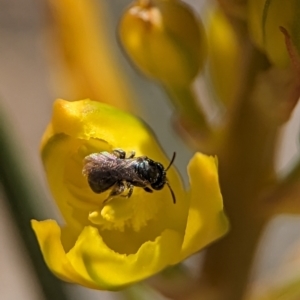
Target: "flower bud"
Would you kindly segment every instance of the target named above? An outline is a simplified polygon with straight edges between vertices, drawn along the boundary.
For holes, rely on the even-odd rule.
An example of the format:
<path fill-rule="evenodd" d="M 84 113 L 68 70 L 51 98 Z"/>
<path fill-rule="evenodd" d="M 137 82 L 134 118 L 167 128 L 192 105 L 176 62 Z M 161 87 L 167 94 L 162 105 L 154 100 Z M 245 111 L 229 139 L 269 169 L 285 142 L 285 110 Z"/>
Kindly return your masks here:
<path fill-rule="evenodd" d="M 206 49 L 204 30 L 202 24 L 187 5 L 177 0 L 141 0 L 133 3 L 124 14 L 119 27 L 119 31 L 120 39 L 126 51 L 135 64 L 147 75 L 161 81 L 166 84 L 171 85 L 185 85 L 191 83 L 203 65 Z"/>
<path fill-rule="evenodd" d="M 250 34 L 254 42 L 260 49 L 264 51 L 272 63 L 278 67 L 284 68 L 289 64 L 290 60 L 284 36 L 280 30 L 280 27 L 284 27 L 291 36 L 292 41 L 298 50 L 300 49 L 299 30 L 300 24 L 299 14 L 300 8 L 300 1 L 294 0 L 285 1 L 277 0 L 270 1 L 250 0 L 248 3 L 248 18 Z"/>

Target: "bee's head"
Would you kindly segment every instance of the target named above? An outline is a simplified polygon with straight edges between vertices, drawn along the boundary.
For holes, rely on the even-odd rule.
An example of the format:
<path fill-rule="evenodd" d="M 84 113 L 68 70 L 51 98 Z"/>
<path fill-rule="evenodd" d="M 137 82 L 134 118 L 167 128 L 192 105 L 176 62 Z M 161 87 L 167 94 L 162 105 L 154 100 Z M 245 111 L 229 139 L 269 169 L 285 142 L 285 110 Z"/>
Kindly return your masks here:
<path fill-rule="evenodd" d="M 166 177 L 166 172 L 162 164 L 156 162 L 152 162 L 156 165 L 152 167 L 156 169 L 156 179 L 152 184 L 151 182 L 151 187 L 156 190 L 159 190 L 163 188 L 167 180 Z"/>
<path fill-rule="evenodd" d="M 149 158 L 145 158 L 141 163 L 139 167 L 139 171 L 140 175 L 150 183 L 151 187 L 155 190 L 161 190 L 164 186 L 166 183 L 169 188 L 172 195 L 173 201 L 175 203 L 176 203 L 176 199 L 172 189 L 169 184 L 166 177 L 166 173 L 174 161 L 176 155 L 175 151 L 172 158 L 172 159 L 168 167 L 165 169 L 161 163 L 155 162 Z"/>
<path fill-rule="evenodd" d="M 143 179 L 147 180 L 153 189 L 157 190 L 162 189 L 166 180 L 166 173 L 164 168 L 163 165 L 150 159 L 147 157 L 142 159 L 144 160 L 139 164 L 138 168 L 138 172 Z"/>

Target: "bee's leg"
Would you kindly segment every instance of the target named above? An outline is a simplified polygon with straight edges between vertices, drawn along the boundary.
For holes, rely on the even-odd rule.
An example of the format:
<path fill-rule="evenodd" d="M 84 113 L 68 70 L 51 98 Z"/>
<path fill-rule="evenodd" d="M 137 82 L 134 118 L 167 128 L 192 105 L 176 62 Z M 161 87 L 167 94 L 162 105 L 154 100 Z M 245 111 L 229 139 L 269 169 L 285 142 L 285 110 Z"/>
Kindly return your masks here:
<path fill-rule="evenodd" d="M 123 149 L 117 148 L 113 150 L 113 153 L 117 158 L 124 159 L 126 158 L 126 153 Z M 132 158 L 135 156 L 135 151 L 130 151 L 129 156 L 127 158 L 131 159 Z"/>
<path fill-rule="evenodd" d="M 117 148 L 113 150 L 113 154 L 117 157 L 121 159 L 125 159 L 126 155 L 126 152 L 123 150 L 119 148 Z"/>
<path fill-rule="evenodd" d="M 106 203 L 113 199 L 115 197 L 119 195 L 124 192 L 124 191 L 126 187 L 126 185 L 122 182 L 117 182 L 110 193 L 107 199 L 104 200 L 103 203 Z"/>
<path fill-rule="evenodd" d="M 134 158 L 135 154 L 135 153 L 134 149 L 133 151 L 130 151 L 130 153 L 128 157 L 127 158 L 129 159 Z"/>
<path fill-rule="evenodd" d="M 133 190 L 134 186 L 131 184 L 129 184 L 128 187 L 129 190 L 126 196 L 126 198 L 130 198 L 133 192 Z"/>
<path fill-rule="evenodd" d="M 145 187 L 144 190 L 149 193 L 153 193 L 153 190 L 148 187 Z"/>
<path fill-rule="evenodd" d="M 131 184 L 127 182 L 122 183 L 125 185 L 128 190 L 128 193 L 124 195 L 119 195 L 122 197 L 130 198 L 133 192 L 133 189 L 135 187 Z"/>

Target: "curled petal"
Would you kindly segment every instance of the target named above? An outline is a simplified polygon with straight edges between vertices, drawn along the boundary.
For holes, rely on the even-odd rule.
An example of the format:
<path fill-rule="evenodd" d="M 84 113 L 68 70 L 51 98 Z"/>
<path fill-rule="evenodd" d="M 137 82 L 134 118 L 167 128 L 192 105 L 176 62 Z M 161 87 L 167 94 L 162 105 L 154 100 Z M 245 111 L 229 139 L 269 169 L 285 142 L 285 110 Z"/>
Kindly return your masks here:
<path fill-rule="evenodd" d="M 190 190 L 189 194 L 190 198 L 190 207 L 188 217 L 186 230 L 180 258 L 181 260 L 201 249 L 213 241 L 226 233 L 228 229 L 228 221 L 223 209 L 223 203 L 218 180 L 217 165 L 216 158 L 197 153 L 192 159 L 188 165 L 188 169 L 190 180 Z"/>
<path fill-rule="evenodd" d="M 40 222 L 33 220 L 32 226 L 37 236 L 45 261 L 54 274 L 63 280 L 96 289 L 102 289 L 113 290 L 118 289 L 152 275 L 160 271 L 167 266 L 177 257 L 181 247 L 182 242 L 182 238 L 176 231 L 170 230 L 166 230 L 158 237 L 153 241 L 149 241 L 143 244 L 137 253 L 129 255 L 117 253 L 108 247 L 104 242 L 97 229 L 91 226 L 86 226 L 79 236 L 75 246 L 66 254 L 61 242 L 61 230 L 55 221 L 51 220 Z"/>
<path fill-rule="evenodd" d="M 37 237 L 44 259 L 48 266 L 55 275 L 61 279 L 68 282 L 81 284 L 87 287 L 93 288 L 97 288 L 90 278 L 83 278 L 83 276 L 75 271 L 67 257 L 64 249 L 61 242 L 61 230 L 56 221 L 52 220 L 47 220 L 39 222 L 35 220 L 32 220 L 31 223 Z"/>
<path fill-rule="evenodd" d="M 152 275 L 160 271 L 168 265 L 178 255 L 181 246 L 182 240 L 179 234 L 172 230 L 166 230 L 158 237 L 153 241 L 147 241 L 141 246 L 137 253 L 127 255 L 118 253 L 110 249 L 104 242 L 96 228 L 88 226 L 81 233 L 74 247 L 67 255 L 69 260 L 76 270 L 87 278 L 92 278 L 95 283 L 100 286 L 110 290 L 118 289 L 127 285 L 143 279 Z"/>

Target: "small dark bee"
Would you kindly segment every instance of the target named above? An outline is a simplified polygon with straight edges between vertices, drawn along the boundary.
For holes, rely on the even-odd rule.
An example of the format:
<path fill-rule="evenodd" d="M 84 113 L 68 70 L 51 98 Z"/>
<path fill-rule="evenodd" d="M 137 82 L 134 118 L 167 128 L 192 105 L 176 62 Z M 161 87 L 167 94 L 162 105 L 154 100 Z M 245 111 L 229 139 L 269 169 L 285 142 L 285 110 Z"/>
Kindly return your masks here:
<path fill-rule="evenodd" d="M 96 193 L 101 193 L 111 189 L 111 191 L 108 197 L 104 202 L 106 202 L 119 195 L 128 198 L 132 195 L 134 186 L 143 188 L 146 192 L 151 193 L 155 190 L 161 190 L 165 184 L 169 187 L 174 204 L 176 200 L 174 193 L 167 180 L 166 176 L 166 172 L 170 167 L 174 161 L 176 155 L 175 151 L 168 167 L 165 170 L 161 163 L 156 162 L 145 156 L 135 157 L 135 153 L 133 150 L 127 158 L 125 151 L 121 149 L 115 149 L 112 153 L 106 152 L 94 153 L 89 155 L 84 158 L 84 162 L 83 173 L 87 178 L 90 188 Z M 128 190 L 127 194 L 121 195 L 126 189 Z"/>

